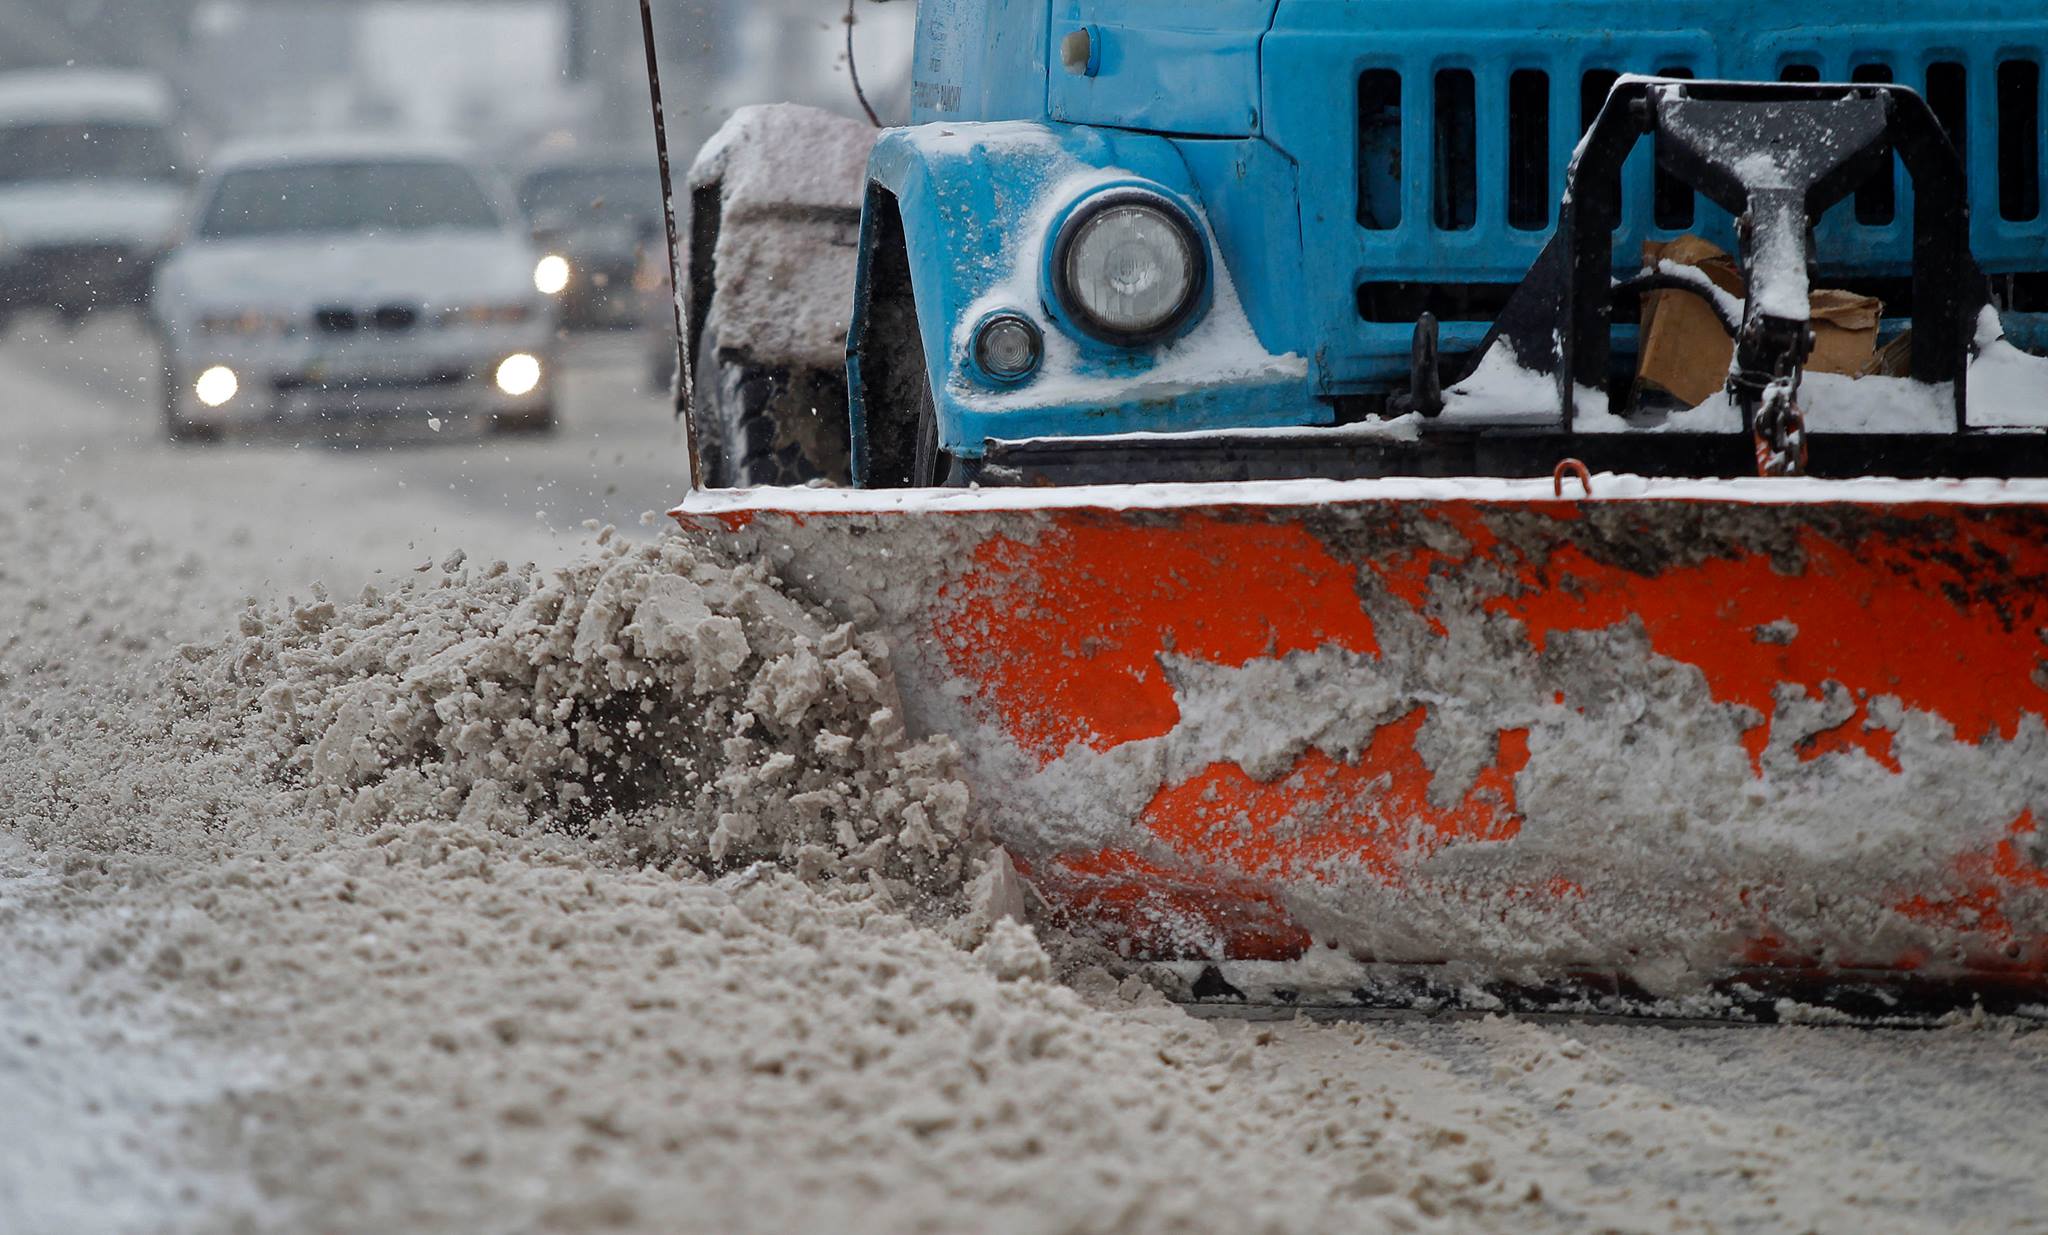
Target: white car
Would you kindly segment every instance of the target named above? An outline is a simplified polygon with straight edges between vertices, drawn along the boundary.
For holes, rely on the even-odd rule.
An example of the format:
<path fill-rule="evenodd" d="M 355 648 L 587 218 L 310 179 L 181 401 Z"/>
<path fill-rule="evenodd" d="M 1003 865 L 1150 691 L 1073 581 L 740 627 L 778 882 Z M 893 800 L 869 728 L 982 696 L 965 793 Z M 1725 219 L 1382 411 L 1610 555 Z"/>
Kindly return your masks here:
<path fill-rule="evenodd" d="M 141 304 L 149 286 L 151 267 L 169 243 L 184 211 L 190 177 L 173 130 L 175 108 L 162 82 L 144 75 L 90 70 L 0 73 L 0 330 L 15 312 L 49 308 L 74 323 L 96 306 Z"/>
<path fill-rule="evenodd" d="M 196 195 L 188 236 L 159 269 L 151 307 L 163 349 L 166 428 L 174 439 L 212 439 L 242 427 L 299 425 L 356 417 L 404 418 L 439 429 L 447 421 L 487 422 L 490 427 L 543 431 L 553 428 L 555 314 L 524 225 L 486 174 L 454 149 L 433 143 L 304 140 L 227 150 L 216 160 Z"/>

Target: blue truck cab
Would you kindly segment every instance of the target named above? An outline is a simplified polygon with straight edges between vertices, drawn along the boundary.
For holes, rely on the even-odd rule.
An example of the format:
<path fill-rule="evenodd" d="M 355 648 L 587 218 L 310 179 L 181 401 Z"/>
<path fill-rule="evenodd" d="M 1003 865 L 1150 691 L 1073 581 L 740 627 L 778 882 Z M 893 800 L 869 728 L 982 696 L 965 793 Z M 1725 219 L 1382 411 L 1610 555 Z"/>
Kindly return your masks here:
<path fill-rule="evenodd" d="M 2024 353 L 2048 348 L 2048 216 L 2042 208 L 2048 14 L 2036 0 L 1871 0 L 1849 7 L 1812 0 L 1442 0 L 924 0 L 918 21 L 912 125 L 883 133 L 869 159 L 846 365 L 852 479 L 862 485 L 1547 470 L 1563 452 L 1651 471 L 1745 471 L 1753 438 L 1784 443 L 1807 349 L 1803 290 L 1840 287 L 1882 299 L 1886 341 L 1911 332 L 1912 377 L 1944 408 L 1942 423 L 1833 453 L 1847 471 L 1994 471 L 2041 438 L 2034 411 L 1970 409 L 1964 382 L 1986 346 Z M 1742 343 L 1729 391 L 1747 432 L 1693 433 L 1690 454 L 1628 430 L 1683 426 L 1625 403 L 1637 342 L 1633 298 L 1671 281 L 1632 282 L 1646 243 L 1692 234 L 1741 254 L 1753 295 L 1725 325 Z"/>

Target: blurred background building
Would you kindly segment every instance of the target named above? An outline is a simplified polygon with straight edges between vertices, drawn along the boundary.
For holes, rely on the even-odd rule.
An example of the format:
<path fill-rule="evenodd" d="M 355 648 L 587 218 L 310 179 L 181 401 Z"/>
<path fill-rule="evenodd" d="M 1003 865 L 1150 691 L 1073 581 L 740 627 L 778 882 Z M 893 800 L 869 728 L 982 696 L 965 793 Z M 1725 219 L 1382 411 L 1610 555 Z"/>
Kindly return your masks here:
<path fill-rule="evenodd" d="M 307 131 L 394 130 L 459 135 L 508 158 L 556 145 L 648 145 L 647 98 L 636 0 L 0 0 L 0 69 L 97 66 L 140 68 L 163 76 L 178 94 L 199 147 L 239 136 Z M 672 133 L 686 153 L 738 105 L 788 99 L 859 114 L 846 74 L 844 4 L 835 0 L 655 0 Z M 906 116 L 913 4 L 859 0 L 856 43 L 862 80 L 885 122 Z"/>

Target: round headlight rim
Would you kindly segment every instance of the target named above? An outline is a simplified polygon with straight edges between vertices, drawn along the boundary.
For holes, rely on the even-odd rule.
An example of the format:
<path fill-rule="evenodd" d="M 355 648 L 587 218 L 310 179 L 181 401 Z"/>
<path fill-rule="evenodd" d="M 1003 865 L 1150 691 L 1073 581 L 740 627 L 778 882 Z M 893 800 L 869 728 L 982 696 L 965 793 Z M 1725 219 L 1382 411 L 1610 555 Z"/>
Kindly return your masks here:
<path fill-rule="evenodd" d="M 1197 315 L 1207 294 L 1210 275 L 1210 259 L 1203 231 L 1185 208 L 1158 191 L 1137 187 L 1120 187 L 1103 190 L 1077 203 L 1059 223 L 1050 264 L 1053 295 L 1062 313 L 1091 338 L 1120 347 L 1139 347 L 1166 341 L 1179 335 Z M 1090 221 L 1102 213 L 1120 206 L 1144 206 L 1163 216 L 1181 235 L 1194 266 L 1186 292 L 1171 314 L 1158 326 L 1143 332 L 1125 330 L 1103 322 L 1086 308 L 1072 290 L 1069 275 L 1070 253 Z"/>

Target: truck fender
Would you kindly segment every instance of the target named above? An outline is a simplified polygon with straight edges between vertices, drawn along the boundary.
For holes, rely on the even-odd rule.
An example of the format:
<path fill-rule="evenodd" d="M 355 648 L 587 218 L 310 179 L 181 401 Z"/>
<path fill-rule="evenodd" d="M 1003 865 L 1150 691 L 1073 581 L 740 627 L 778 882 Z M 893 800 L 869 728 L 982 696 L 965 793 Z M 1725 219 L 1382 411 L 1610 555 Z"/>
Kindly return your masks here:
<path fill-rule="evenodd" d="M 889 131 L 877 142 L 868 164 L 851 327 L 846 343 L 854 474 L 858 485 L 906 483 L 917 408 L 928 395 L 943 428 L 953 415 L 958 392 L 967 388 L 966 316 L 998 305 L 1034 316 L 1047 333 L 1057 329 L 1054 309 L 1045 303 L 1039 272 L 1048 229 L 1069 204 L 1095 187 L 1126 182 L 1151 186 L 1175 197 L 1199 218 L 1202 197 L 1185 159 L 1169 138 L 1039 122 L 933 124 Z"/>

